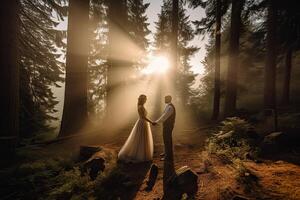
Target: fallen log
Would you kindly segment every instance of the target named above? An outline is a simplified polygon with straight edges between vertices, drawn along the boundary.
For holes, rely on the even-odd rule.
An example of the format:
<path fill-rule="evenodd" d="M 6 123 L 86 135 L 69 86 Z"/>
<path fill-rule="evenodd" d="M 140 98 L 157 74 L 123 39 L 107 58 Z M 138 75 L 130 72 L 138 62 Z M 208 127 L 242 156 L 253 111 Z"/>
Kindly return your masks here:
<path fill-rule="evenodd" d="M 82 161 L 87 160 L 93 155 L 97 152 L 102 150 L 103 149 L 99 146 L 80 146 L 79 157 L 79 161 Z"/>

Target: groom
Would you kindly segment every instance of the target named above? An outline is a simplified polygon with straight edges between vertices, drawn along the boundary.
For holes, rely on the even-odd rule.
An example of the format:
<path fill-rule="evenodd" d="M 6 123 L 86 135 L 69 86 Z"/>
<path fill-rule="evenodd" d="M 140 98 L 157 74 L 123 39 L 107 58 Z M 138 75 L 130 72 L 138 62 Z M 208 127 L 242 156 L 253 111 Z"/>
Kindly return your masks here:
<path fill-rule="evenodd" d="M 168 136 L 171 136 L 172 139 L 172 132 L 174 127 L 176 115 L 176 111 L 175 107 L 172 103 L 172 98 L 170 95 L 166 95 L 168 96 L 165 96 L 165 103 L 166 105 L 163 113 L 159 118 L 159 119 L 154 122 L 153 125 L 155 125 L 159 123 L 163 123 L 163 135 L 164 143 L 169 142 L 171 142 L 170 146 L 171 144 L 172 146 L 172 141 L 168 141 Z M 174 151 L 170 152 L 169 156 L 173 158 L 173 152 Z M 167 151 L 165 151 L 165 155 L 168 156 Z"/>
<path fill-rule="evenodd" d="M 175 107 L 172 103 L 172 98 L 170 95 L 166 96 L 165 97 L 165 102 L 166 106 L 164 111 L 160 118 L 153 123 L 154 126 L 158 123 L 163 123 L 163 132 L 164 148 L 165 152 L 164 163 L 164 171 L 163 175 L 164 193 L 167 192 L 164 190 L 168 187 L 167 185 L 167 181 L 175 172 L 173 160 L 173 151 L 172 136 L 172 132 L 174 127 L 176 115 L 176 111 Z"/>

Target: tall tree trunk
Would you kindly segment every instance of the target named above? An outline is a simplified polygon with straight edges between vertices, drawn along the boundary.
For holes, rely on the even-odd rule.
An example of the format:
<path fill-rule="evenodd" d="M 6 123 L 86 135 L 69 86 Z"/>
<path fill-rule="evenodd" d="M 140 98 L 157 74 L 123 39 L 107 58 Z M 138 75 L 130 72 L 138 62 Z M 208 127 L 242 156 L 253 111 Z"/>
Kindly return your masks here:
<path fill-rule="evenodd" d="M 68 24 L 67 39 L 66 68 L 65 95 L 62 121 L 59 135 L 60 137 L 72 134 L 78 133 L 83 127 L 87 121 L 87 72 L 89 48 L 89 36 L 88 32 L 89 10 L 89 0 L 70 0 L 69 3 Z"/>
<path fill-rule="evenodd" d="M 292 55 L 293 51 L 292 48 L 288 48 L 286 53 L 285 64 L 284 80 L 283 84 L 282 99 L 282 104 L 284 105 L 288 105 L 290 100 L 290 82 L 291 78 L 292 62 Z"/>
<path fill-rule="evenodd" d="M 237 78 L 239 63 L 238 54 L 239 56 L 239 42 L 241 23 L 241 13 L 244 2 L 244 0 L 232 0 L 231 23 L 230 35 L 229 48 L 229 60 L 228 64 L 227 81 L 225 100 L 224 115 L 225 117 L 230 116 L 234 114 L 236 109 L 237 89 Z"/>
<path fill-rule="evenodd" d="M 173 143 L 172 134 L 164 134 L 163 140 L 164 138 L 165 156 L 164 164 L 163 179 L 163 189 L 164 195 L 163 199 L 176 199 L 176 197 L 174 197 L 175 193 L 176 193 L 172 187 L 169 182 L 171 175 L 172 177 L 175 173 L 174 161 L 173 154 Z M 170 80 L 169 80 L 173 86 L 173 90 L 174 89 L 176 88 L 177 56 L 178 31 L 179 17 L 178 18 L 179 10 L 179 1 L 177 0 L 173 0 L 172 3 L 172 19 L 171 52 L 171 65 Z"/>
<path fill-rule="evenodd" d="M 109 30 L 108 36 L 109 52 L 108 64 L 107 77 L 106 100 L 106 120 L 110 121 L 118 117 L 121 111 L 116 109 L 116 106 L 121 106 L 124 99 L 117 99 L 115 95 L 120 93 L 124 91 L 124 86 L 126 83 L 128 68 L 129 65 L 128 60 L 129 58 L 128 53 L 130 50 L 126 45 L 128 41 L 128 27 L 127 4 L 127 0 L 110 0 L 108 3 L 108 8 Z"/>
<path fill-rule="evenodd" d="M 276 35 L 277 13 L 277 9 L 274 1 L 273 0 L 269 0 L 268 3 L 267 25 L 266 52 L 267 50 L 266 57 L 266 62 L 264 74 L 265 75 L 264 92 L 264 109 L 276 109 L 276 60 L 277 56 L 276 51 Z"/>
<path fill-rule="evenodd" d="M 17 139 L 19 131 L 19 66 L 18 45 L 19 23 L 19 1 L 15 0 L 4 0 L 1 4 L 0 11 L 1 15 L 0 22 L 0 78 L 1 81 L 0 88 L 2 94 L 0 100 L 0 104 L 2 107 L 1 111 L 0 128 L 0 148 L 1 156 L 11 156 L 14 151 L 14 149 Z"/>
<path fill-rule="evenodd" d="M 216 22 L 215 27 L 216 25 L 215 36 L 215 68 L 214 87 L 214 95 L 213 108 L 213 112 L 212 119 L 214 120 L 218 119 L 220 108 L 220 61 L 221 41 L 221 0 L 216 0 Z"/>

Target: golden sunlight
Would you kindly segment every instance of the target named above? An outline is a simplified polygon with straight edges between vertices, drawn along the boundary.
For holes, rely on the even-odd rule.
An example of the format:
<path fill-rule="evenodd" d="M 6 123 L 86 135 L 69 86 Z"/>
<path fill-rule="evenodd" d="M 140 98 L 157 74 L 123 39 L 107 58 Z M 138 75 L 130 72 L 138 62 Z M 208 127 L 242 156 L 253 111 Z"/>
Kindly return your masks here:
<path fill-rule="evenodd" d="M 165 56 L 154 56 L 150 57 L 150 63 L 142 70 L 142 74 L 152 74 L 157 73 L 162 74 L 166 72 L 170 66 L 169 61 Z"/>

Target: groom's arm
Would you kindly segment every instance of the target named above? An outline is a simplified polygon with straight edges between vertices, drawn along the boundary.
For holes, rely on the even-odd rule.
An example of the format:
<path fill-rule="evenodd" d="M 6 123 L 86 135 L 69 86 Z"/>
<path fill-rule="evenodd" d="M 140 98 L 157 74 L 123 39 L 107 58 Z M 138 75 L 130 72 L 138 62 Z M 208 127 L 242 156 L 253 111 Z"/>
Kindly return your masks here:
<path fill-rule="evenodd" d="M 159 119 L 154 122 L 157 123 L 161 123 L 163 122 L 171 116 L 173 112 L 174 112 L 172 107 L 171 106 L 167 106 L 164 112 Z"/>

